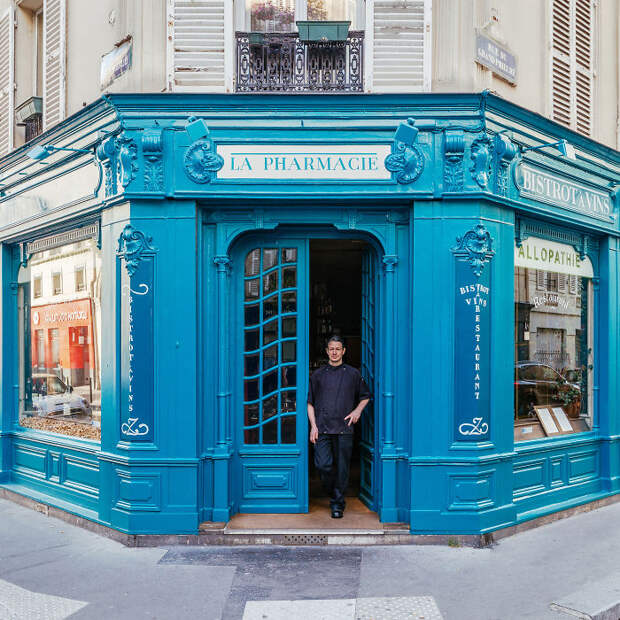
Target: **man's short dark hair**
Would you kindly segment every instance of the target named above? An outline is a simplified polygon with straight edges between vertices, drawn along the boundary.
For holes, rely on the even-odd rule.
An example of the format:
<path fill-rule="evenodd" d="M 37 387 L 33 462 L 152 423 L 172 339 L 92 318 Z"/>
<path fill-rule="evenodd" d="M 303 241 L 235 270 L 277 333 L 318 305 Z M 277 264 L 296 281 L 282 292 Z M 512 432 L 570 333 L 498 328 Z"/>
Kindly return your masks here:
<path fill-rule="evenodd" d="M 326 344 L 326 348 L 328 348 L 330 343 L 335 342 L 341 343 L 342 347 L 345 348 L 345 344 L 343 339 L 340 335 L 334 334 L 327 340 Z"/>

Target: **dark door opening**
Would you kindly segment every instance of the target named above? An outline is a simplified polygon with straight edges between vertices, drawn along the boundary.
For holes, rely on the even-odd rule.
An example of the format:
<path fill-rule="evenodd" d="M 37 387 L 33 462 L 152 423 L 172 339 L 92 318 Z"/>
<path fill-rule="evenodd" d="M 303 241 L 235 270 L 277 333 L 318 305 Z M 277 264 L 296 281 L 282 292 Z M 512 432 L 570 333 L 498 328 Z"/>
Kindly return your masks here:
<path fill-rule="evenodd" d="M 310 241 L 309 357 L 310 373 L 327 363 L 326 342 L 330 336 L 336 334 L 342 337 L 346 346 L 345 363 L 360 370 L 371 391 L 374 392 L 374 357 L 371 353 L 374 345 L 374 271 L 370 245 L 363 240 L 332 240 L 323 239 Z M 359 497 L 368 506 L 374 509 L 372 460 L 374 451 L 374 428 L 372 400 L 354 429 L 354 444 L 347 497 Z M 309 494 L 311 501 L 324 497 L 320 481 L 314 467 L 312 448 L 309 452 Z"/>

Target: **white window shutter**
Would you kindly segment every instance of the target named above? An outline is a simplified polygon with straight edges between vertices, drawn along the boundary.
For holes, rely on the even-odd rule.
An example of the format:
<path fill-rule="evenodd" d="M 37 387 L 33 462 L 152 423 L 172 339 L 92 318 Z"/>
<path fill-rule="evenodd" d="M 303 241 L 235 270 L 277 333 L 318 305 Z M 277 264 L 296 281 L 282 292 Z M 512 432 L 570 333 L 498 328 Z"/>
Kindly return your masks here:
<path fill-rule="evenodd" d="M 14 113 L 14 30 L 15 26 L 14 19 L 14 10 L 11 6 L 0 18 L 0 156 L 9 152 L 13 149 Z"/>
<path fill-rule="evenodd" d="M 371 84 L 367 84 L 367 90 L 374 92 L 418 92 L 430 90 L 431 10 L 431 0 L 373 0 L 372 20 L 367 25 L 366 37 L 372 37 L 372 50 L 368 59 L 372 64 Z"/>
<path fill-rule="evenodd" d="M 233 62 L 232 37 L 233 19 L 232 4 L 231 0 L 168 0 L 168 36 L 167 57 L 168 91 L 222 92 L 231 87 L 232 82 L 231 75 Z"/>
<path fill-rule="evenodd" d="M 560 273 L 559 275 L 558 273 L 558 292 L 561 293 L 565 293 L 567 292 L 568 280 L 568 274 L 564 274 Z"/>
<path fill-rule="evenodd" d="M 576 0 L 575 23 L 575 50 L 576 64 L 575 68 L 576 78 L 576 105 L 575 116 L 576 130 L 588 136 L 592 134 L 593 106 L 593 24 L 594 20 L 592 0 Z"/>
<path fill-rule="evenodd" d="M 570 275 L 569 278 L 569 293 L 572 295 L 577 295 L 578 291 L 577 290 L 577 276 L 575 275 Z"/>
<path fill-rule="evenodd" d="M 544 270 L 536 270 L 536 290 L 546 290 L 547 286 L 547 272 Z"/>
<path fill-rule="evenodd" d="M 63 120 L 66 114 L 65 104 L 66 54 L 66 0 L 44 0 L 43 7 L 43 23 L 44 35 L 43 50 L 44 54 L 43 69 L 43 128 L 46 129 Z"/>
<path fill-rule="evenodd" d="M 593 0 L 553 0 L 552 9 L 552 51 L 551 55 L 552 119 L 585 135 L 592 135 L 593 47 L 594 7 Z"/>

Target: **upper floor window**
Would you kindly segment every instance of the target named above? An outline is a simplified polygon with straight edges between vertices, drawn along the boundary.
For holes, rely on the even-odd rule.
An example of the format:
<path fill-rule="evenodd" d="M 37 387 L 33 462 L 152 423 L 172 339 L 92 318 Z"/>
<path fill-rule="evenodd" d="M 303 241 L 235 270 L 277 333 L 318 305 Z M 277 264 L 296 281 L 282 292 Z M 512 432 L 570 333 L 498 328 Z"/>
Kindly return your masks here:
<path fill-rule="evenodd" d="M 86 289 L 85 272 L 85 268 L 83 265 L 75 268 L 75 292 L 81 292 Z"/>
<path fill-rule="evenodd" d="M 33 276 L 33 295 L 34 299 L 42 297 L 42 276 L 40 275 L 35 275 L 37 276 Z"/>
<path fill-rule="evenodd" d="M 585 135 L 592 135 L 593 109 L 593 81 L 594 69 L 593 65 L 594 17 L 595 0 L 553 0 L 552 9 L 552 56 L 551 60 L 552 104 L 552 119 Z"/>
<path fill-rule="evenodd" d="M 62 294 L 62 276 L 61 272 L 52 272 L 52 291 L 53 295 L 58 295 Z"/>
<path fill-rule="evenodd" d="M 238 16 L 238 26 L 240 30 L 248 30 L 254 32 L 293 32 L 297 30 L 295 22 L 304 20 L 317 21 L 350 21 L 352 30 L 358 30 L 363 22 L 364 2 L 357 0 L 245 0 L 245 5 L 239 3 L 242 10 Z"/>

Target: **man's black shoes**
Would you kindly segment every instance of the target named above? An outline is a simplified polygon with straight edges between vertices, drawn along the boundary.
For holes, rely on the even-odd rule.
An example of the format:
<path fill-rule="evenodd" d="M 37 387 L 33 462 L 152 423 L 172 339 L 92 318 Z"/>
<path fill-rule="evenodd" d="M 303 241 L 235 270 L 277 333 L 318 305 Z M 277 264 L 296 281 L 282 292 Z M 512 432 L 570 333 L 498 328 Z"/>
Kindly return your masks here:
<path fill-rule="evenodd" d="M 331 517 L 335 519 L 343 518 L 343 511 L 339 509 L 332 509 L 331 513 Z"/>

